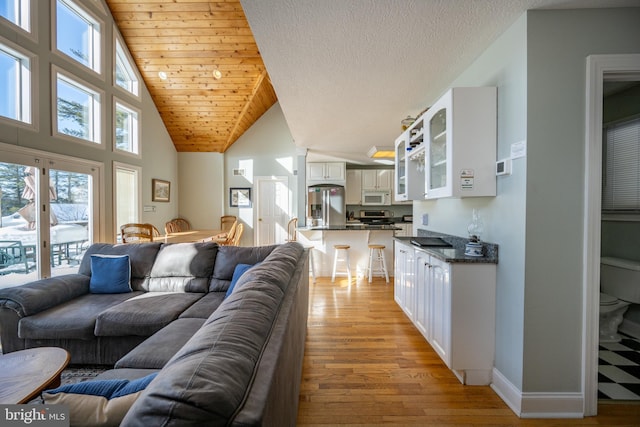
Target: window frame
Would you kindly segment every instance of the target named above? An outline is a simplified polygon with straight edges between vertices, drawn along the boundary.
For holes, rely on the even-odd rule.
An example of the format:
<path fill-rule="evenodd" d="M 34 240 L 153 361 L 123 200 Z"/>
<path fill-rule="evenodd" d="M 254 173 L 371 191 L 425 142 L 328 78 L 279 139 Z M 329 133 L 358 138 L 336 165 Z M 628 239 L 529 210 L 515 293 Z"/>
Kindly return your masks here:
<path fill-rule="evenodd" d="M 52 136 L 63 139 L 90 145 L 91 146 L 104 148 L 105 134 L 104 136 L 105 111 L 104 104 L 105 96 L 105 92 L 81 79 L 65 70 L 52 64 L 51 93 L 51 98 L 52 104 L 51 108 L 52 122 Z M 82 90 L 93 94 L 92 103 L 92 107 L 93 113 L 90 119 L 92 130 L 93 139 L 86 139 L 63 133 L 58 128 L 58 76 L 62 76 L 66 83 L 77 87 Z"/>
<path fill-rule="evenodd" d="M 636 196 L 625 199 L 627 204 L 634 200 L 636 207 L 621 207 L 621 202 L 615 202 L 616 196 L 625 196 L 627 187 L 608 183 L 608 179 L 611 177 L 619 176 L 619 172 L 615 172 L 617 168 L 623 168 L 625 165 L 617 165 L 610 159 L 609 134 L 610 131 L 617 131 L 625 126 L 633 126 L 633 131 L 640 135 L 640 115 L 635 115 L 608 123 L 604 126 L 602 139 L 603 143 L 602 180 L 602 192 L 601 197 L 602 213 L 603 217 L 618 216 L 629 217 L 633 216 L 638 217 L 640 214 L 640 184 L 637 183 Z M 640 136 L 636 147 L 623 147 L 628 150 L 631 149 L 633 154 L 640 158 Z M 635 177 L 640 177 L 640 166 L 637 166 Z M 610 202 L 615 206 L 605 206 Z M 633 178 L 627 181 L 634 182 Z"/>
<path fill-rule="evenodd" d="M 113 124 L 112 128 L 113 132 L 113 151 L 137 158 L 141 158 L 141 145 L 142 141 L 141 134 L 141 110 L 122 100 L 114 96 L 113 99 Z M 132 127 L 135 127 L 129 132 L 135 140 L 131 141 L 131 145 L 136 147 L 136 151 L 129 151 L 118 148 L 117 145 L 116 135 L 117 129 L 116 125 L 117 121 L 117 115 L 118 105 L 136 115 L 136 120 Z"/>
<path fill-rule="evenodd" d="M 34 130 L 38 130 L 39 117 L 37 108 L 34 107 L 38 105 L 39 76 L 38 71 L 38 56 L 18 45 L 0 36 L 0 49 L 11 56 L 16 57 L 20 60 L 21 78 L 19 94 L 19 102 L 20 118 L 16 119 L 6 116 L 0 115 L 0 122 L 2 122 Z M 28 61 L 28 66 L 25 67 L 24 61 Z"/>
<path fill-rule="evenodd" d="M 20 10 L 20 16 L 18 19 L 19 22 L 15 22 L 0 15 L 0 23 L 13 30 L 17 30 L 34 41 L 37 41 L 37 34 L 38 26 L 34 23 L 37 23 L 37 6 L 38 2 L 35 0 L 15 0 L 19 5 L 18 10 Z"/>
<path fill-rule="evenodd" d="M 134 97 L 137 101 L 141 101 L 141 78 L 134 60 L 131 56 L 129 51 L 117 28 L 114 25 L 113 32 L 113 87 L 119 91 L 129 96 Z M 118 58 L 122 56 L 125 61 L 125 68 L 129 74 L 133 76 L 135 80 L 132 85 L 133 92 L 121 86 L 117 82 L 117 72 Z"/>
<path fill-rule="evenodd" d="M 95 13 L 73 0 L 51 0 L 51 51 L 57 56 L 74 65 L 91 72 L 104 80 L 103 64 L 105 63 L 103 41 L 104 40 L 105 26 L 104 21 L 98 17 Z M 91 61 L 89 67 L 58 48 L 58 25 L 57 6 L 58 2 L 63 4 L 77 14 L 83 19 L 90 23 L 92 36 L 91 39 Z"/>

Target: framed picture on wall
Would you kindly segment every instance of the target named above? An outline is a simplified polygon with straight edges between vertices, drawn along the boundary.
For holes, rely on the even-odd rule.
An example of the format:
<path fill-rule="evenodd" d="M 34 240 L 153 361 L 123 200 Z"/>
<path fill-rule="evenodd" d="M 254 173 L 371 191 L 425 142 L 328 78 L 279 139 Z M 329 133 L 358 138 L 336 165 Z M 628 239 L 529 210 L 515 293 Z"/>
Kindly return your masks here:
<path fill-rule="evenodd" d="M 157 179 L 152 179 L 152 201 L 161 202 L 170 202 L 170 182 L 168 181 Z"/>
<path fill-rule="evenodd" d="M 230 193 L 229 197 L 230 203 L 230 207 L 251 207 L 251 188 L 230 188 Z"/>

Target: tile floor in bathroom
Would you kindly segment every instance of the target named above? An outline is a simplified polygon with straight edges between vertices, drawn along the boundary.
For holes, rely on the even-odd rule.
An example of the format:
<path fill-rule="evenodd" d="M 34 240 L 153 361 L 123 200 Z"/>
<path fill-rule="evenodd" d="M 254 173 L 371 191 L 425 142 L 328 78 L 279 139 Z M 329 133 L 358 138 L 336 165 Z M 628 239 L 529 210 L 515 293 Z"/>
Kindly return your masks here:
<path fill-rule="evenodd" d="M 609 399 L 620 400 L 636 400 L 640 401 L 640 340 L 621 334 L 623 338 L 621 342 L 617 343 L 600 343 L 599 348 L 598 398 L 605 400 Z"/>

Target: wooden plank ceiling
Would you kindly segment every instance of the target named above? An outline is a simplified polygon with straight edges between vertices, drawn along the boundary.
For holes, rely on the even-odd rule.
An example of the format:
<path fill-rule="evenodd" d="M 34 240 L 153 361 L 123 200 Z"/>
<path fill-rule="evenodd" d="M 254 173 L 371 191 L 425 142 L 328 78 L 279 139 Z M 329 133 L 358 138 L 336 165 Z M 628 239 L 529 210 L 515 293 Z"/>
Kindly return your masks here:
<path fill-rule="evenodd" d="M 187 0 L 105 0 L 129 49 L 177 150 L 181 152 L 224 152 L 275 103 L 277 99 L 239 0 L 215 1 Z M 223 76 L 215 80 L 213 73 L 217 69 Z M 166 81 L 159 77 L 160 71 L 166 73 Z"/>

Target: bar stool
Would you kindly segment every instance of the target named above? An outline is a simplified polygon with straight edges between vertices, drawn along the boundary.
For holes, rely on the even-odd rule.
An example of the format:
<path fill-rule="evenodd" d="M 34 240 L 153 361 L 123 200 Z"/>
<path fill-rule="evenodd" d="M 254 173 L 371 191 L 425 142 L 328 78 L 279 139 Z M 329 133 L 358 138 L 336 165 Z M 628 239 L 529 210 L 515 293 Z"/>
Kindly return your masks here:
<path fill-rule="evenodd" d="M 339 258 L 339 252 L 344 251 L 345 256 L 340 260 L 344 260 L 346 263 L 346 272 L 349 282 L 351 282 L 351 277 L 349 255 L 349 251 L 350 245 L 334 245 L 334 257 L 332 277 L 331 282 L 335 282 L 336 271 Z M 340 273 L 343 274 L 345 273 Z"/>
<path fill-rule="evenodd" d="M 368 244 L 369 251 L 368 272 L 368 282 L 371 283 L 373 274 L 376 273 L 384 274 L 385 279 L 387 284 L 389 282 L 389 278 L 385 260 L 384 253 L 385 245 L 377 244 Z M 377 263 L 376 268 L 374 271 L 374 263 Z"/>

